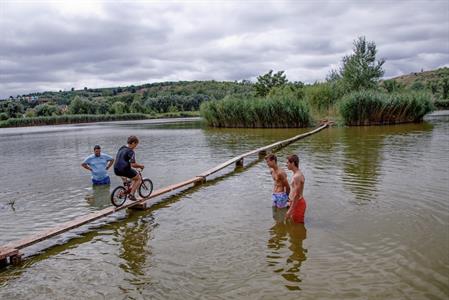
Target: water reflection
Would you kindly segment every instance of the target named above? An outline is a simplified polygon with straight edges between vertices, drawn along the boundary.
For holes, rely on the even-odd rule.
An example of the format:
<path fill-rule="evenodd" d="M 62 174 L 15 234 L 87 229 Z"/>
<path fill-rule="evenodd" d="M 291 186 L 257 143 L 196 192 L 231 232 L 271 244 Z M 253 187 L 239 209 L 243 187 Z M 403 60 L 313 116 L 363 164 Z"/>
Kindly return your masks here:
<path fill-rule="evenodd" d="M 107 207 L 111 205 L 110 198 L 110 185 L 94 185 L 93 184 L 91 193 L 87 194 L 85 197 L 86 200 L 90 206 L 101 209 Z"/>
<path fill-rule="evenodd" d="M 300 275 L 300 268 L 302 264 L 306 259 L 307 249 L 303 249 L 303 242 L 307 236 L 307 231 L 304 224 L 296 224 L 291 222 L 285 221 L 285 215 L 288 209 L 283 209 L 273 208 L 273 217 L 275 221 L 275 225 L 269 230 L 270 236 L 271 236 L 267 243 L 268 248 L 270 252 L 267 256 L 267 261 L 269 266 L 274 267 L 274 272 L 279 274 L 287 281 L 286 288 L 290 290 L 300 290 L 300 284 L 301 280 Z M 286 248 L 289 251 L 285 252 Z"/>
<path fill-rule="evenodd" d="M 205 128 L 203 131 L 208 147 L 214 155 L 225 153 L 228 156 L 242 154 L 247 151 L 271 144 L 271 143 L 282 140 L 287 139 L 310 130 L 310 128 L 278 129 L 258 129 L 260 128 L 253 129 L 219 128 Z"/>
<path fill-rule="evenodd" d="M 144 269 L 146 266 L 146 259 L 151 256 L 151 248 L 148 244 L 151 235 L 152 227 L 154 220 L 152 215 L 146 215 L 148 216 L 141 217 L 128 223 L 124 226 L 117 228 L 117 233 L 119 237 L 121 245 L 121 252 L 118 256 L 125 261 L 120 264 L 120 268 L 126 272 L 135 276 L 140 276 L 144 275 Z"/>
<path fill-rule="evenodd" d="M 379 178 L 381 162 L 380 151 L 383 145 L 383 140 L 384 136 L 375 134 L 366 127 L 352 128 L 348 129 L 343 136 L 342 141 L 345 145 L 344 151 L 345 155 L 343 170 L 343 181 L 348 189 L 353 193 L 357 204 L 367 204 L 377 193 L 377 185 Z"/>
<path fill-rule="evenodd" d="M 344 148 L 343 171 L 343 181 L 345 185 L 352 193 L 355 197 L 355 204 L 366 204 L 378 196 L 378 183 L 380 178 L 383 159 L 383 149 L 386 141 L 391 142 L 391 139 L 386 140 L 387 137 L 406 135 L 433 130 L 433 125 L 426 123 L 419 124 L 410 124 L 399 126 L 365 127 L 358 127 L 346 128 L 341 139 Z M 405 141 L 401 140 L 402 144 Z"/>

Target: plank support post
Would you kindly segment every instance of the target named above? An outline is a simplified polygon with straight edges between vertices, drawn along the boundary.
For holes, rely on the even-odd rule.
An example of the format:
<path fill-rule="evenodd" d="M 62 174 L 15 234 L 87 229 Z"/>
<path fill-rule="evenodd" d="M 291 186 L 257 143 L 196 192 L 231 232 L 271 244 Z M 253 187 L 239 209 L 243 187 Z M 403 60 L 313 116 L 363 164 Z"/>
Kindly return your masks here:
<path fill-rule="evenodd" d="M 16 254 L 10 257 L 10 262 L 13 266 L 17 266 L 21 264 L 22 262 L 22 258 L 23 254 L 19 253 L 17 254 Z"/>
<path fill-rule="evenodd" d="M 201 185 L 206 182 L 206 177 L 202 176 L 197 176 L 199 179 L 200 177 L 200 179 L 194 182 L 194 187 Z"/>
<path fill-rule="evenodd" d="M 0 260 L 0 268 L 6 267 L 8 264 L 7 258 L 4 258 Z"/>
<path fill-rule="evenodd" d="M 128 208 L 131 208 L 129 209 L 140 210 L 146 210 L 147 208 L 147 201 L 143 201 L 143 202 L 138 203 Z"/>
<path fill-rule="evenodd" d="M 258 155 L 260 159 L 265 158 L 266 154 L 267 156 L 267 151 L 265 150 L 263 150 L 259 152 Z"/>
<path fill-rule="evenodd" d="M 236 168 L 242 168 L 244 164 L 244 160 L 242 157 L 240 160 L 236 161 L 235 166 L 236 164 Z"/>

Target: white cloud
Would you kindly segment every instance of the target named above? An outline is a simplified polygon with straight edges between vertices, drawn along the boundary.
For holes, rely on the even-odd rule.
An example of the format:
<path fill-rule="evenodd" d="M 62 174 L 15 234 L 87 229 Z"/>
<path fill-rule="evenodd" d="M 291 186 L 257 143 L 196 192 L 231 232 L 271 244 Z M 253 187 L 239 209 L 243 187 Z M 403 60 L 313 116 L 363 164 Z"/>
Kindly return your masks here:
<path fill-rule="evenodd" d="M 336 67 L 344 55 L 351 52 L 353 40 L 362 35 L 376 42 L 380 56 L 387 59 L 385 66 L 387 77 L 425 69 L 447 66 L 449 59 L 449 3 L 445 1 L 218 1 L 211 2 L 135 1 L 53 1 L 40 2 L 3 0 L 0 5 L 0 97 L 37 91 L 125 85 L 168 80 L 231 80 L 252 79 L 270 69 L 285 70 L 289 79 L 310 82 L 324 79 L 329 70 Z"/>

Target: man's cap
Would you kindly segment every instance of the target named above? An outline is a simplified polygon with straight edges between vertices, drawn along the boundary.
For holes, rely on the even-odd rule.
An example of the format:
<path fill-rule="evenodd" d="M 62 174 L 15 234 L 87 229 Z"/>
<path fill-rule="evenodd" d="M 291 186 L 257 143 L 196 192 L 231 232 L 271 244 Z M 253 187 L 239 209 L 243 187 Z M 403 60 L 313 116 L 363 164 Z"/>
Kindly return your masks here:
<path fill-rule="evenodd" d="M 98 144 L 94 146 L 94 150 L 97 149 L 101 149 L 100 144 L 99 146 Z"/>

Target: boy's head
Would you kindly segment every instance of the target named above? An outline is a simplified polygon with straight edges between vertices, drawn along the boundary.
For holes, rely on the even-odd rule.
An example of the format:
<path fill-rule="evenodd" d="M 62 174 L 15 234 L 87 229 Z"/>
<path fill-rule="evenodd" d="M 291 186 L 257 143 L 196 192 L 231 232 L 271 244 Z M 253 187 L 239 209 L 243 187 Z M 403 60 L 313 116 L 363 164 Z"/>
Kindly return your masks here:
<path fill-rule="evenodd" d="M 127 142 L 128 146 L 133 149 L 138 145 L 139 141 L 138 137 L 133 135 L 128 137 Z"/>
<path fill-rule="evenodd" d="M 295 154 L 291 155 L 290 154 L 287 158 L 287 166 L 289 170 L 293 170 L 292 169 L 294 165 L 297 169 L 299 166 L 299 157 Z"/>
<path fill-rule="evenodd" d="M 265 158 L 266 162 L 268 166 L 268 167 L 273 168 L 277 163 L 277 159 L 276 155 L 272 154 L 268 154 Z"/>

